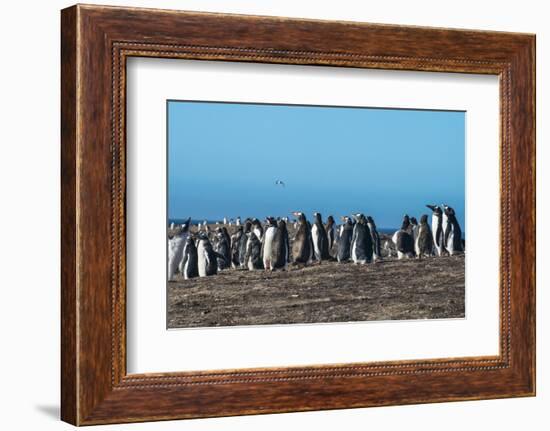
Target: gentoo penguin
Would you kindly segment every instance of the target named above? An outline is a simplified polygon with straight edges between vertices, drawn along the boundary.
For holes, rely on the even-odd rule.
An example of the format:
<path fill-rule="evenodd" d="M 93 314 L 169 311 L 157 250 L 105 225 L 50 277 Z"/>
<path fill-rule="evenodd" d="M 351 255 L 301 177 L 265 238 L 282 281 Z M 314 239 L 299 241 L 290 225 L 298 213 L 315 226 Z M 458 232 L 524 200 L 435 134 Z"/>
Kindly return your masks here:
<path fill-rule="evenodd" d="M 274 269 L 273 254 L 273 242 L 277 232 L 278 228 L 276 220 L 272 217 L 268 217 L 266 220 L 266 228 L 262 244 L 262 250 L 263 264 L 265 269 L 271 271 Z"/>
<path fill-rule="evenodd" d="M 337 238 L 337 229 L 335 221 L 332 215 L 329 215 L 327 219 L 327 223 L 325 227 L 326 232 L 328 240 L 328 247 L 329 253 L 331 252 Z"/>
<path fill-rule="evenodd" d="M 413 244 L 416 244 L 416 240 L 418 233 L 418 228 L 419 228 L 417 219 L 414 217 L 410 217 L 409 233 L 412 235 L 413 240 Z M 414 249 L 414 253 L 416 256 L 416 252 Z"/>
<path fill-rule="evenodd" d="M 378 260 L 382 258 L 381 250 L 379 233 L 377 231 L 376 225 L 373 218 L 371 216 L 367 216 L 367 224 L 369 228 L 372 240 L 373 248 L 373 259 L 374 261 Z"/>
<path fill-rule="evenodd" d="M 391 258 L 393 254 L 392 249 L 390 242 L 391 241 L 386 240 L 384 244 L 384 250 L 386 250 L 387 256 Z"/>
<path fill-rule="evenodd" d="M 240 237 L 239 246 L 239 266 L 243 268 L 245 267 L 245 256 L 247 247 L 247 243 L 249 238 L 249 232 L 250 234 L 252 228 L 252 224 L 250 220 L 247 220 L 244 225 L 243 231 L 243 235 Z"/>
<path fill-rule="evenodd" d="M 409 217 L 405 214 L 401 228 L 401 229 L 395 232 L 392 238 L 392 240 L 396 246 L 398 259 L 402 259 L 404 257 L 412 257 L 414 254 L 414 243 L 410 221 Z"/>
<path fill-rule="evenodd" d="M 188 235 L 186 242 L 183 253 L 183 258 L 179 266 L 179 270 L 186 280 L 191 278 L 198 277 L 198 258 L 197 249 L 194 241 L 192 237 Z"/>
<path fill-rule="evenodd" d="M 314 222 L 311 228 L 311 235 L 313 243 L 313 248 L 316 260 L 320 262 L 323 260 L 326 260 L 330 258 L 328 245 L 329 245 L 327 234 L 324 226 L 322 221 L 322 217 L 320 213 L 316 212 L 314 214 Z"/>
<path fill-rule="evenodd" d="M 189 230 L 191 222 L 191 218 L 187 218 L 189 219 L 184 223 L 180 229 L 172 238 L 168 239 L 168 266 L 167 270 L 168 274 L 168 280 L 172 282 L 175 278 L 175 275 L 183 257 L 183 250 L 186 243 L 187 238 L 189 235 Z"/>
<path fill-rule="evenodd" d="M 277 222 L 277 229 L 274 236 L 272 240 L 272 269 L 287 269 L 287 266 L 290 260 L 290 249 L 289 238 L 286 223 L 283 218 Z"/>
<path fill-rule="evenodd" d="M 353 232 L 354 225 L 349 217 L 343 217 L 344 223 L 341 225 L 339 233 L 337 259 L 340 264 L 349 260 L 351 256 L 351 243 Z"/>
<path fill-rule="evenodd" d="M 355 264 L 363 264 L 372 262 L 373 250 L 372 237 L 367 222 L 367 220 L 363 214 L 355 214 L 354 217 L 356 221 L 353 230 L 351 245 L 351 258 Z"/>
<path fill-rule="evenodd" d="M 447 224 L 446 228 L 444 232 L 444 240 L 445 247 L 451 256 L 458 252 L 463 252 L 462 233 L 460 226 L 456 218 L 456 215 L 454 209 L 446 205 L 444 207 L 444 213 L 447 218 Z"/>
<path fill-rule="evenodd" d="M 432 233 L 430 227 L 428 223 L 428 216 L 425 214 L 421 216 L 420 223 L 418 226 L 418 230 L 415 241 L 415 249 L 416 255 L 419 259 L 423 256 L 431 256 L 433 253 L 433 238 Z"/>
<path fill-rule="evenodd" d="M 262 241 L 263 235 L 263 228 L 260 221 L 256 218 L 252 220 L 252 230 L 255 234 L 257 238 L 261 241 Z"/>
<path fill-rule="evenodd" d="M 309 224 L 303 212 L 295 212 L 293 213 L 297 218 L 298 226 L 292 246 L 292 254 L 294 263 L 299 264 L 309 264 L 313 255 L 311 235 Z"/>
<path fill-rule="evenodd" d="M 240 248 L 241 242 L 240 244 L 241 239 L 244 235 L 243 226 L 238 226 L 235 232 L 231 237 L 231 263 L 233 268 L 238 268 L 240 265 Z"/>
<path fill-rule="evenodd" d="M 198 272 L 200 277 L 203 277 L 217 274 L 218 264 L 218 258 L 223 259 L 225 258 L 223 256 L 214 251 L 213 247 L 206 234 L 203 233 L 199 236 L 198 241 L 197 251 L 198 257 Z"/>
<path fill-rule="evenodd" d="M 223 259 L 218 259 L 218 270 L 223 270 L 230 267 L 231 260 L 231 254 L 230 239 L 228 242 L 228 236 L 227 231 L 222 230 L 226 228 L 216 228 L 216 252 L 223 256 Z"/>
<path fill-rule="evenodd" d="M 261 251 L 262 249 L 262 244 L 261 242 L 253 231 L 252 231 L 247 234 L 248 235 L 248 239 L 246 247 L 245 259 L 245 263 L 246 267 L 250 270 L 259 270 L 264 268 Z"/>
<path fill-rule="evenodd" d="M 435 205 L 429 205 L 425 205 L 432 210 L 432 222 L 431 226 L 435 249 L 438 256 L 440 256 L 445 252 L 444 243 L 444 235 L 443 226 L 442 211 L 440 207 Z"/>

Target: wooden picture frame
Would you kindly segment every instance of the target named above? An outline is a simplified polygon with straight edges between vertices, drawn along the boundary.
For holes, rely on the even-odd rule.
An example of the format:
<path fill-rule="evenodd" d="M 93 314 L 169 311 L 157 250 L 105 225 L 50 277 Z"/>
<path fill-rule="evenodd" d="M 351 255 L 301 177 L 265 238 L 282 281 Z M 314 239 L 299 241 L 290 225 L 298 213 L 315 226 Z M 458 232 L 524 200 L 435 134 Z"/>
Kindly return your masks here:
<path fill-rule="evenodd" d="M 62 10 L 61 41 L 61 102 L 62 236 L 61 417 L 66 422 L 81 425 L 360 407 L 526 396 L 535 395 L 535 35 L 525 34 L 415 27 L 111 7 L 78 5 Z M 256 369 L 128 375 L 126 371 L 125 200 L 126 183 L 125 170 L 125 64 L 128 57 L 135 56 L 403 70 L 491 74 L 500 76 L 501 161 L 500 278 L 500 352 L 498 356 Z"/>

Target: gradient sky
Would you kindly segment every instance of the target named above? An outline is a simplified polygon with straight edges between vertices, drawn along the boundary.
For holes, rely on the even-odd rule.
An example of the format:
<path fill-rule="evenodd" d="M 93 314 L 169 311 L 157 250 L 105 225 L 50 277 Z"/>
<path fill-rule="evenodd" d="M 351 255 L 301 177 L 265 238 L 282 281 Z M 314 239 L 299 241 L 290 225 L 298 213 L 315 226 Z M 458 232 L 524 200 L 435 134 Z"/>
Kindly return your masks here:
<path fill-rule="evenodd" d="M 314 211 L 321 212 L 324 219 L 331 214 L 336 216 L 358 212 L 373 216 L 379 227 L 399 227 L 404 213 L 419 218 L 422 213 L 431 214 L 426 203 L 447 204 L 455 208 L 459 222 L 464 230 L 465 182 L 465 112 L 441 111 L 250 104 L 168 101 L 168 214 L 170 219 L 191 217 L 195 219 L 220 220 L 225 216 L 229 218 L 242 217 L 291 216 L 290 211 L 301 210 L 311 219 Z M 286 187 L 274 185 L 278 178 L 286 183 Z"/>

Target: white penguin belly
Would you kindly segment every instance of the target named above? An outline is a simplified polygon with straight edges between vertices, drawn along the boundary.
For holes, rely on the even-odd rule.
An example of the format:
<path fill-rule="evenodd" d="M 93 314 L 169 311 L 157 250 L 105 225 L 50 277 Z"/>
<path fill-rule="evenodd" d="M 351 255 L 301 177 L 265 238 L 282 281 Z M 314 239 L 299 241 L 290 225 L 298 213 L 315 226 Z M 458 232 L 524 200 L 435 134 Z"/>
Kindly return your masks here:
<path fill-rule="evenodd" d="M 202 241 L 200 241 L 197 249 L 198 257 L 198 268 L 199 276 L 204 278 L 207 274 L 206 273 L 207 259 L 206 261 L 205 249 L 203 245 Z"/>
<path fill-rule="evenodd" d="M 183 258 L 183 250 L 187 236 L 188 235 L 180 235 L 182 236 L 177 236 L 170 239 L 168 245 L 168 280 L 170 281 L 174 280 L 177 270 Z"/>
<path fill-rule="evenodd" d="M 277 228 L 273 227 L 268 227 L 264 235 L 263 261 L 265 269 L 272 269 L 272 254 L 273 241 Z"/>
<path fill-rule="evenodd" d="M 319 238 L 319 229 L 318 227 L 315 223 L 312 227 L 312 236 L 314 248 L 314 252 L 317 259 L 320 259 L 321 252 L 320 252 L 318 240 Z"/>

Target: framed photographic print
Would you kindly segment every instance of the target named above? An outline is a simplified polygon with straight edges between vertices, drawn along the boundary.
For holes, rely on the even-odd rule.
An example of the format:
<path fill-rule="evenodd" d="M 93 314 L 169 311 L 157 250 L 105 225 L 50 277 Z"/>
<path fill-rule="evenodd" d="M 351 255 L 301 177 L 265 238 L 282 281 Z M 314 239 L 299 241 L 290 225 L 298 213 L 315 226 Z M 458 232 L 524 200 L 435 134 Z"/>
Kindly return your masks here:
<path fill-rule="evenodd" d="M 77 5 L 62 11 L 62 420 L 80 425 L 526 396 L 535 395 L 535 39 L 534 35 L 157 10 Z"/>

